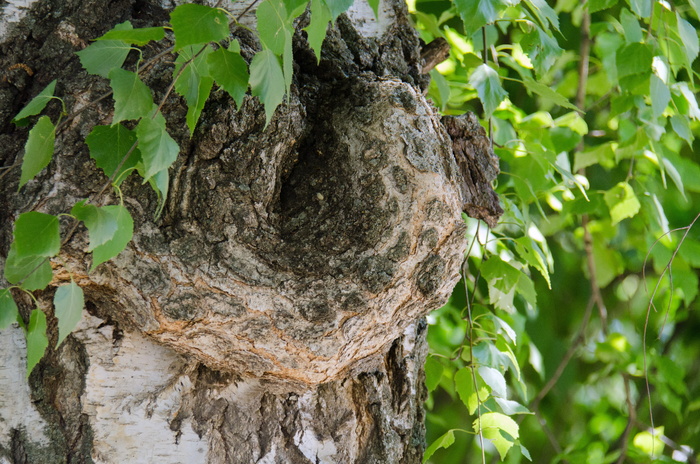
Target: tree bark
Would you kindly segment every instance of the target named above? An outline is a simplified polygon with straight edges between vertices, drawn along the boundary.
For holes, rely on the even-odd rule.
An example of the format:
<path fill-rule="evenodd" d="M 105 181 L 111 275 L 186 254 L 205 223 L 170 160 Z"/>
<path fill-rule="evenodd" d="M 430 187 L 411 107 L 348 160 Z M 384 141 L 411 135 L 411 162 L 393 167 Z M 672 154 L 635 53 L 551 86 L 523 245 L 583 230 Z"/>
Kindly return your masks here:
<path fill-rule="evenodd" d="M 214 91 L 192 138 L 185 124 L 186 106 L 180 96 L 169 97 L 163 109 L 170 132 L 182 148 L 171 174 L 165 214 L 154 220 L 157 197 L 133 175 L 122 186 L 125 204 L 135 219 L 135 238 L 121 255 L 90 273 L 85 231 L 70 235 L 71 221 L 62 217 L 62 233 L 71 237 L 52 264 L 55 276 L 50 288 L 35 294 L 49 318 L 50 347 L 58 340 L 51 305 L 55 287 L 73 278 L 85 290 L 86 310 L 77 330 L 57 349 L 50 349 L 27 381 L 24 377 L 26 354 L 21 327 L 0 332 L 0 462 L 419 463 L 424 449 L 423 364 L 427 352 L 425 315 L 445 302 L 458 277 L 466 242 L 462 211 L 494 224 L 501 212 L 490 184 L 498 170 L 484 133 L 474 117 L 441 119 L 423 96 L 429 78 L 423 74 L 419 41 L 400 0 L 383 2 L 378 21 L 365 3 L 358 3 L 330 29 L 318 64 L 301 31 L 309 17 L 302 14 L 294 39 L 294 80 L 290 94 L 266 128 L 262 105 L 249 95 L 239 109 L 222 90 Z M 2 177 L 0 250 L 5 257 L 12 238 L 11 223 L 22 212 L 34 210 L 55 214 L 66 213 L 76 201 L 98 193 L 107 181 L 91 159 L 83 141 L 94 125 L 111 123 L 112 107 L 107 80 L 84 73 L 74 53 L 121 21 L 130 20 L 136 28 L 165 24 L 169 11 L 158 2 L 123 0 L 44 0 L 23 11 L 19 2 L 6 3 L 0 17 L 0 61 L 4 74 L 0 83 L 1 165 L 10 167 L 20 162 L 27 130 L 10 125 L 11 118 L 50 81 L 58 79 L 57 91 L 73 114 L 58 133 L 56 153 L 51 165 L 17 194 L 18 168 Z M 172 55 L 167 55 L 142 76 L 160 100 L 172 80 Z M 244 26 L 232 30 L 248 60 L 260 46 Z M 168 42 L 143 47 L 146 60 L 167 49 Z M 16 292 L 24 317 L 32 307 L 28 297 Z M 107 193 L 98 204 L 118 203 L 116 195 Z M 47 111 L 55 122 L 60 107 L 52 102 Z M 238 15 L 252 3 L 232 3 Z M 240 18 L 250 26 L 254 8 Z"/>

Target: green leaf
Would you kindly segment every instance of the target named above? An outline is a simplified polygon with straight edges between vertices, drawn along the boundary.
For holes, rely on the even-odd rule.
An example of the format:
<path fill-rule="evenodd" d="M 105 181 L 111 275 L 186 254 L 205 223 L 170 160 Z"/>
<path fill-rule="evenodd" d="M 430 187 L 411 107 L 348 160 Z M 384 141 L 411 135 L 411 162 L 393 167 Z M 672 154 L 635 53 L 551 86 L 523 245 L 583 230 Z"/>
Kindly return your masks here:
<path fill-rule="evenodd" d="M 672 85 L 674 92 L 679 92 L 682 97 L 680 101 L 687 104 L 687 108 L 682 116 L 686 117 L 688 116 L 693 119 L 700 119 L 700 108 L 694 93 L 689 87 L 687 82 L 680 82 Z"/>
<path fill-rule="evenodd" d="M 539 20 L 543 27 L 547 26 L 541 18 L 542 16 L 547 19 L 551 26 L 554 30 L 559 30 L 559 21 L 557 13 L 553 8 L 549 6 L 545 0 L 523 0 L 537 16 Z M 508 2 L 509 5 L 514 3 L 512 2 Z"/>
<path fill-rule="evenodd" d="M 689 3 L 695 12 L 697 17 L 700 17 L 700 0 L 690 0 Z"/>
<path fill-rule="evenodd" d="M 551 70 L 563 50 L 559 46 L 556 40 L 549 31 L 546 31 L 537 26 L 536 28 L 525 35 L 521 41 L 521 45 L 531 60 L 538 76 L 542 76 Z"/>
<path fill-rule="evenodd" d="M 310 13 L 311 11 L 311 18 L 308 26 L 304 29 L 307 33 L 308 42 L 315 54 L 318 62 L 320 61 L 322 45 L 325 38 L 328 25 L 332 18 L 330 10 L 324 0 L 311 0 Z"/>
<path fill-rule="evenodd" d="M 380 0 L 367 0 L 374 13 L 375 18 L 379 19 L 379 14 L 378 9 L 379 11 Z"/>
<path fill-rule="evenodd" d="M 544 254 L 535 240 L 529 237 L 521 237 L 515 240 L 515 248 L 519 256 L 524 259 L 527 264 L 538 270 L 546 281 L 551 290 L 551 282 L 549 274 L 549 269 Z"/>
<path fill-rule="evenodd" d="M 158 218 L 161 214 L 168 196 L 169 180 L 169 174 L 167 168 L 155 174 L 155 175 L 148 180 L 149 184 L 158 196 L 158 204 L 154 217 Z"/>
<path fill-rule="evenodd" d="M 228 37 L 229 33 L 228 20 L 226 15 L 222 10 L 209 7 L 204 5 L 188 4 L 184 4 L 175 8 L 171 13 L 170 18 L 175 36 L 175 51 L 179 50 L 189 45 L 193 45 L 219 41 Z"/>
<path fill-rule="evenodd" d="M 501 87 L 500 78 L 497 72 L 486 64 L 482 64 L 474 70 L 469 80 L 469 84 L 476 89 L 483 106 L 486 117 L 491 116 L 500 103 L 507 97 L 507 92 Z"/>
<path fill-rule="evenodd" d="M 88 251 L 91 251 L 98 246 L 107 242 L 113 238 L 118 228 L 116 217 L 108 210 L 103 207 L 99 207 L 89 204 L 85 204 L 86 200 L 82 200 L 75 204 L 71 210 L 71 214 L 79 220 L 83 221 L 88 229 L 90 241 Z"/>
<path fill-rule="evenodd" d="M 520 445 L 520 450 L 523 456 L 531 462 L 533 461 L 530 454 L 529 450 L 526 447 L 521 444 Z"/>
<path fill-rule="evenodd" d="M 644 453 L 653 456 L 659 456 L 662 454 L 664 447 L 664 443 L 661 438 L 664 433 L 664 426 L 654 428 L 654 434 L 647 431 L 637 433 L 633 440 L 633 445 Z"/>
<path fill-rule="evenodd" d="M 632 217 L 638 213 L 641 206 L 631 186 L 626 182 L 619 182 L 616 186 L 605 193 L 604 199 L 609 208 L 612 219 L 612 226 L 616 225 L 624 219 Z"/>
<path fill-rule="evenodd" d="M 594 239 L 593 246 L 593 254 L 596 271 L 596 283 L 600 288 L 604 288 L 620 275 L 624 270 L 624 262 L 620 254 L 617 250 L 608 247 L 604 240 L 600 239 Z"/>
<path fill-rule="evenodd" d="M 670 160 L 664 157 L 662 160 L 663 167 L 665 172 L 669 175 L 684 199 L 686 198 L 685 194 L 685 190 L 682 178 L 680 173 Z"/>
<path fill-rule="evenodd" d="M 115 101 L 115 106 L 112 125 L 124 120 L 138 119 L 147 116 L 153 106 L 153 100 L 150 90 L 140 79 L 136 73 L 119 68 L 115 68 L 109 73 L 110 83 L 113 90 L 113 97 Z"/>
<path fill-rule="evenodd" d="M 543 98 L 546 101 L 550 101 L 555 104 L 565 108 L 571 109 L 577 111 L 582 111 L 574 105 L 565 97 L 554 90 L 549 86 L 537 82 L 529 77 L 527 77 L 522 81 L 528 91 L 536 94 Z"/>
<path fill-rule="evenodd" d="M 476 370 L 482 379 L 491 389 L 492 393 L 501 398 L 507 398 L 507 393 L 505 378 L 501 372 L 488 366 L 481 366 Z"/>
<path fill-rule="evenodd" d="M 425 451 L 422 462 L 424 463 L 428 461 L 437 450 L 441 448 L 447 449 L 454 443 L 455 439 L 453 430 L 450 430 L 444 434 L 433 442 Z"/>
<path fill-rule="evenodd" d="M 60 237 L 59 222 L 56 216 L 34 211 L 24 213 L 20 214 L 15 223 L 14 236 L 16 248 L 19 257 L 32 256 L 51 257 L 57 255 L 60 249 Z"/>
<path fill-rule="evenodd" d="M 652 3 L 646 0 L 629 0 L 630 6 L 633 12 L 638 16 L 642 18 L 648 18 L 651 14 L 651 7 Z"/>
<path fill-rule="evenodd" d="M 599 145 L 582 152 L 577 151 L 574 156 L 574 172 L 584 169 L 592 165 L 597 164 L 607 169 L 612 169 L 615 165 L 615 154 L 614 150 L 617 144 L 613 145 L 614 144 L 611 142 Z"/>
<path fill-rule="evenodd" d="M 627 76 L 642 74 L 650 74 L 653 57 L 649 46 L 641 43 L 633 43 L 620 48 L 616 53 L 617 77 L 621 79 Z"/>
<path fill-rule="evenodd" d="M 123 159 L 137 141 L 136 133 L 119 124 L 107 126 L 95 126 L 91 132 L 87 137 L 86 142 L 89 148 L 90 156 L 109 178 L 114 177 L 117 186 L 127 177 L 122 174 L 135 167 L 141 156 L 138 147 L 134 149 L 126 160 Z M 118 174 L 114 174 L 119 166 Z"/>
<path fill-rule="evenodd" d="M 449 83 L 445 77 L 441 73 L 435 69 L 430 70 L 431 84 L 434 83 L 437 90 L 437 99 L 439 102 L 441 110 L 444 110 L 446 108 L 450 98 L 451 91 Z M 431 93 L 431 95 L 435 101 L 435 95 Z"/>
<path fill-rule="evenodd" d="M 28 181 L 32 179 L 48 165 L 51 160 L 53 154 L 55 141 L 55 127 L 48 116 L 42 116 L 37 122 L 35 126 L 30 130 L 28 139 L 25 146 L 25 152 L 22 163 L 21 170 L 21 176 L 19 184 L 19 188 L 25 185 Z"/>
<path fill-rule="evenodd" d="M 667 85 L 656 75 L 652 74 L 650 77 L 650 95 L 652 106 L 652 112 L 654 117 L 657 118 L 661 116 L 671 100 L 671 93 Z"/>
<path fill-rule="evenodd" d="M 466 36 L 470 37 L 482 27 L 493 22 L 498 18 L 499 10 L 502 6 L 501 0 L 455 0 L 454 3 L 463 21 Z"/>
<path fill-rule="evenodd" d="M 46 106 L 53 97 L 57 80 L 53 80 L 14 117 L 11 122 L 17 125 L 24 125 L 23 119 L 40 113 Z"/>
<path fill-rule="evenodd" d="M 679 12 L 676 12 L 678 27 L 678 33 L 680 37 L 684 53 L 689 65 L 692 65 L 693 62 L 697 57 L 700 50 L 700 45 L 698 39 L 698 33 L 696 28 L 680 16 Z"/>
<path fill-rule="evenodd" d="M 259 6 L 256 12 L 257 22 L 257 27 L 262 43 L 276 55 L 283 55 L 287 42 L 291 40 L 291 35 L 290 30 L 292 26 L 292 22 L 288 19 L 285 7 L 281 0 L 265 0 Z"/>
<path fill-rule="evenodd" d="M 589 0 L 586 4 L 589 13 L 595 13 L 595 12 L 610 8 L 618 3 L 618 0 Z"/>
<path fill-rule="evenodd" d="M 505 414 L 509 416 L 517 414 L 530 414 L 531 412 L 524 406 L 516 401 L 508 400 L 504 398 L 495 397 L 495 400 L 500 407 L 501 407 Z"/>
<path fill-rule="evenodd" d="M 457 371 L 454 376 L 455 388 L 461 400 L 465 406 L 469 407 L 469 400 L 471 395 L 475 393 L 474 386 L 474 380 L 472 377 L 472 369 L 469 367 L 464 367 Z"/>
<path fill-rule="evenodd" d="M 96 247 L 93 251 L 93 262 L 90 270 L 91 272 L 100 264 L 116 256 L 123 250 L 130 241 L 133 235 L 133 221 L 129 212 L 123 205 L 110 205 L 101 207 L 106 210 L 108 214 L 115 218 L 117 223 L 117 229 L 112 239 Z"/>
<path fill-rule="evenodd" d="M 82 65 L 87 72 L 91 74 L 95 74 L 107 78 L 111 70 L 115 68 L 121 68 L 131 48 L 131 46 L 119 40 L 98 40 L 83 50 L 76 53 L 78 55 Z M 121 31 L 132 30 L 131 22 L 127 21 L 115 26 L 111 31 Z"/>
<path fill-rule="evenodd" d="M 479 433 L 480 429 L 484 437 L 490 440 L 498 451 L 502 460 L 504 459 L 509 449 L 514 445 L 514 441 L 508 439 L 500 432 L 503 431 L 515 440 L 519 438 L 519 426 L 515 421 L 506 415 L 494 412 L 489 412 L 482 415 L 474 421 L 473 426 L 476 433 Z"/>
<path fill-rule="evenodd" d="M 148 118 L 142 118 L 136 129 L 136 134 L 139 142 L 139 146 L 144 166 L 144 171 L 143 175 L 145 182 L 158 172 L 169 168 L 176 159 L 179 152 L 179 147 L 177 144 L 167 132 L 164 117 L 159 112 L 154 119 Z"/>
<path fill-rule="evenodd" d="M 19 315 L 18 308 L 9 289 L 0 289 L 0 330 L 7 328 L 13 323 L 16 322 Z"/>
<path fill-rule="evenodd" d="M 636 17 L 625 8 L 622 8 L 620 14 L 620 22 L 623 28 L 626 41 L 628 43 L 642 42 L 643 38 L 643 32 Z"/>
<path fill-rule="evenodd" d="M 27 349 L 27 377 L 31 374 L 32 370 L 44 355 L 45 351 L 48 346 L 48 339 L 46 334 L 47 326 L 45 313 L 38 309 L 34 309 L 31 313 L 26 335 Z"/>
<path fill-rule="evenodd" d="M 482 404 L 489 399 L 489 390 L 485 387 L 481 387 L 478 391 L 471 394 L 467 402 L 467 405 L 470 415 L 476 414 L 475 413 L 480 404 Z"/>
<path fill-rule="evenodd" d="M 21 283 L 22 288 L 29 291 L 43 289 L 51 282 L 53 275 L 52 269 L 46 257 L 38 256 L 20 256 L 17 252 L 14 241 L 11 245 L 5 264 L 4 275 L 8 282 L 12 284 L 17 284 Z"/>
<path fill-rule="evenodd" d="M 287 13 L 287 17 L 292 20 L 300 15 L 305 11 L 308 4 L 308 0 L 283 0 Z"/>
<path fill-rule="evenodd" d="M 165 31 L 163 27 L 146 27 L 148 28 L 143 28 L 123 30 L 118 30 L 114 29 L 108 32 L 96 40 L 112 40 L 124 42 L 128 44 L 140 46 L 146 45 L 149 41 L 158 41 L 163 39 Z"/>
<path fill-rule="evenodd" d="M 54 298 L 55 315 L 58 320 L 58 340 L 56 346 L 57 348 L 66 337 L 70 334 L 80 321 L 84 305 L 84 297 L 82 289 L 72 280 L 71 283 L 66 285 L 60 286 L 56 291 Z"/>
<path fill-rule="evenodd" d="M 285 34 L 288 36 L 285 45 L 284 52 L 282 56 L 283 67 L 283 71 L 285 86 L 285 92 L 288 98 L 289 94 L 293 77 L 293 58 L 292 39 L 292 35 L 290 31 L 286 31 Z"/>
<path fill-rule="evenodd" d="M 499 256 L 493 256 L 481 264 L 481 272 L 488 285 L 489 295 L 490 302 L 499 308 L 509 312 L 513 312 L 513 300 L 518 282 L 522 273 L 511 265 L 505 262 Z"/>
<path fill-rule="evenodd" d="M 426 360 L 425 367 L 426 380 L 425 381 L 429 392 L 435 390 L 441 379 L 444 371 L 444 366 L 433 356 L 428 356 Z"/>
<path fill-rule="evenodd" d="M 209 75 L 209 69 L 207 57 L 212 51 L 211 47 L 207 46 L 202 50 L 195 53 L 195 47 L 188 47 L 182 50 L 175 62 L 174 76 L 179 76 L 175 84 L 176 91 L 186 99 L 188 106 L 188 110 L 186 118 L 187 124 L 190 131 L 190 135 L 192 135 L 205 104 L 210 94 L 213 84 L 213 80 Z M 189 63 L 180 75 L 180 70 L 188 61 Z"/>
<path fill-rule="evenodd" d="M 240 54 L 220 47 L 218 50 L 208 55 L 207 60 L 209 67 L 209 73 L 214 80 L 231 95 L 235 102 L 238 109 L 240 109 L 248 87 L 248 82 L 249 76 L 247 64 Z"/>
<path fill-rule="evenodd" d="M 266 126 L 270 122 L 277 106 L 281 103 L 284 97 L 284 76 L 278 59 L 272 51 L 268 49 L 264 49 L 253 57 L 250 68 L 250 83 L 253 95 L 258 96 L 263 103 L 265 108 L 266 118 Z"/>
<path fill-rule="evenodd" d="M 348 10 L 355 0 L 325 0 L 325 4 L 326 3 L 330 11 L 333 21 L 335 21 L 338 16 Z"/>

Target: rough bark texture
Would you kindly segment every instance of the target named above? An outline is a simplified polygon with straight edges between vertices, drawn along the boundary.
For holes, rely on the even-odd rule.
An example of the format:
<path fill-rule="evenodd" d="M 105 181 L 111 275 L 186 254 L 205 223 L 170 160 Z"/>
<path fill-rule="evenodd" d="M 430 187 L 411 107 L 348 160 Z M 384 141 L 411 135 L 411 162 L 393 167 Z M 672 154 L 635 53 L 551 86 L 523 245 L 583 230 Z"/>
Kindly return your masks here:
<path fill-rule="evenodd" d="M 36 295 L 49 316 L 53 288 L 73 276 L 86 292 L 87 310 L 77 331 L 41 362 L 26 384 L 23 380 L 23 338 L 19 327 L 0 333 L 0 388 L 13 394 L 0 396 L 0 462 L 62 462 L 419 463 L 423 449 L 423 362 L 427 351 L 423 315 L 444 303 L 456 280 L 466 244 L 461 210 L 494 224 L 501 212 L 489 184 L 498 172 L 482 130 L 473 117 L 440 119 L 422 96 L 426 83 L 418 38 L 408 23 L 402 2 L 384 2 L 378 22 L 360 2 L 330 30 L 319 65 L 300 31 L 294 36 L 295 77 L 288 103 L 280 107 L 267 129 L 260 103 L 248 96 L 239 111 L 223 91 L 213 93 L 192 139 L 186 131 L 184 101 L 172 96 L 164 107 L 169 129 L 183 149 L 171 173 L 169 200 L 162 218 L 153 220 L 157 198 L 134 177 L 123 184 L 126 204 L 135 219 L 135 239 L 121 255 L 90 274 L 85 234 L 78 229 L 53 265 L 57 273 L 51 288 Z M 8 121 L 52 79 L 59 78 L 57 90 L 72 110 L 84 110 L 60 131 L 53 163 L 17 195 L 18 172 L 9 172 L 0 182 L 1 255 L 5 257 L 11 240 L 11 221 L 28 209 L 57 214 L 69 211 L 72 204 L 101 190 L 105 181 L 81 142 L 95 124 L 111 123 L 111 99 L 89 104 L 110 89 L 106 80 L 83 73 L 75 53 L 117 23 L 130 19 L 136 28 L 165 23 L 169 13 L 160 4 L 127 0 L 45 1 L 35 3 L 27 16 L 9 26 L 8 5 L 0 18 L 0 64 L 5 73 L 0 84 L 0 160 L 5 167 L 20 161 L 26 133 Z M 171 80 L 172 66 L 163 59 L 144 77 L 159 100 Z M 248 59 L 259 45 L 243 27 L 232 30 Z M 156 55 L 169 44 L 146 46 L 146 57 Z M 59 107 L 50 105 L 47 112 L 55 118 Z M 233 3 L 241 12 L 246 3 Z"/>

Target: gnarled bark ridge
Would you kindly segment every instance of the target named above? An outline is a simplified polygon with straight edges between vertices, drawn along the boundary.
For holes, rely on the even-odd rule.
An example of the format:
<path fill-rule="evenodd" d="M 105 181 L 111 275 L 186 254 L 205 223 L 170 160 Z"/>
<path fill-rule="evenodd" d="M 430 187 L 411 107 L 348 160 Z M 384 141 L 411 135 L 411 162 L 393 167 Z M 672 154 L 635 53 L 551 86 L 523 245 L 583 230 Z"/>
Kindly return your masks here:
<path fill-rule="evenodd" d="M 53 462 L 94 460 L 100 462 L 252 462 L 269 463 L 344 462 L 419 462 L 423 450 L 422 365 L 426 352 L 424 315 L 444 303 L 456 281 L 466 244 L 462 210 L 493 224 L 501 213 L 489 184 L 498 172 L 484 134 L 473 118 L 442 121 L 422 95 L 428 79 L 421 71 L 419 42 L 400 1 L 383 2 L 379 21 L 359 2 L 330 29 L 319 64 L 299 31 L 309 19 L 302 16 L 294 44 L 295 71 L 291 95 L 266 128 L 262 104 L 248 96 L 239 110 L 223 91 L 214 92 L 191 139 L 186 129 L 184 101 L 172 96 L 164 107 L 170 132 L 183 149 L 171 173 L 169 198 L 164 215 L 155 221 L 156 197 L 134 178 L 123 183 L 126 204 L 136 221 L 135 239 L 120 256 L 90 273 L 85 234 L 74 234 L 55 263 L 54 287 L 71 276 L 86 290 L 87 312 L 77 331 L 37 367 L 27 388 L 16 386 L 16 374 L 0 374 L 0 384 L 12 384 L 22 401 L 0 404 L 0 453 L 13 462 Z M 9 225 L 18 213 L 32 209 L 55 214 L 69 211 L 73 203 L 100 190 L 105 181 L 81 142 L 94 125 L 111 123 L 110 99 L 89 105 L 108 89 L 106 81 L 84 74 L 74 53 L 114 24 L 129 19 L 138 27 L 164 23 L 168 13 L 157 2 L 39 2 L 17 25 L 3 28 L 2 65 L 6 70 L 19 60 L 36 72 L 30 76 L 11 70 L 0 87 L 1 161 L 5 167 L 19 160 L 27 131 L 10 126 L 9 119 L 52 79 L 59 78 L 58 92 L 73 109 L 85 108 L 59 135 L 53 163 L 17 195 L 18 173 L 3 177 L 0 220 Z M 5 365 L 21 365 L 23 353 L 18 328 L 1 333 Z M 169 84 L 171 65 L 162 60 L 145 78 L 159 99 Z M 248 58 L 259 45 L 243 27 L 232 29 Z M 15 407 L 30 407 L 26 423 L 11 417 Z M 11 228 L 5 227 L 0 241 L 5 257 L 11 238 Z M 37 293 L 49 313 L 53 289 Z M 168 45 L 147 46 L 145 54 L 153 57 Z M 106 12 L 97 20 L 85 15 L 85 8 Z"/>

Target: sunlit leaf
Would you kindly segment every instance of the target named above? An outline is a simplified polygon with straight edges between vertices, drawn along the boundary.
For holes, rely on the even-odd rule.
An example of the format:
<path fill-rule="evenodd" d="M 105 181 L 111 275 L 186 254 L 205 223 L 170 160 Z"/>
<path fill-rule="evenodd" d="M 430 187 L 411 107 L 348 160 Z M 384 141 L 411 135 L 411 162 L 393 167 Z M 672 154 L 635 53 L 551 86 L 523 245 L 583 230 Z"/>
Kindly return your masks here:
<path fill-rule="evenodd" d="M 504 459 L 508 451 L 514 444 L 514 440 L 518 440 L 519 434 L 519 427 L 517 423 L 508 416 L 500 413 L 492 412 L 482 414 L 482 415 L 474 421 L 473 425 L 475 432 L 481 431 L 484 437 L 490 440 L 497 449 L 502 460 Z M 513 441 L 504 436 L 501 431 L 505 432 L 508 436 L 512 437 Z"/>
<path fill-rule="evenodd" d="M 502 409 L 504 413 L 508 416 L 518 414 L 530 414 L 530 411 L 526 407 L 519 403 L 515 401 L 509 400 L 504 398 L 496 397 L 495 400 Z"/>
<path fill-rule="evenodd" d="M 484 387 L 480 387 L 478 392 L 473 392 L 470 396 L 467 402 L 467 406 L 470 414 L 471 415 L 475 414 L 480 404 L 483 404 L 490 396 L 488 388 Z"/>
<path fill-rule="evenodd" d="M 631 186 L 625 182 L 619 182 L 614 188 L 607 191 L 604 197 L 605 201 L 609 208 L 612 219 L 612 226 L 627 218 L 633 217 L 638 213 L 641 206 Z"/>
<path fill-rule="evenodd" d="M 653 456 L 658 456 L 662 454 L 665 445 L 661 438 L 664 432 L 665 426 L 661 426 L 653 429 L 654 433 L 647 431 L 640 432 L 635 435 L 633 441 L 634 446 L 646 454 Z"/>
<path fill-rule="evenodd" d="M 496 396 L 503 398 L 507 397 L 506 383 L 505 378 L 502 373 L 497 370 L 487 366 L 481 366 L 476 370 L 482 379 L 491 389 L 492 393 Z"/>

